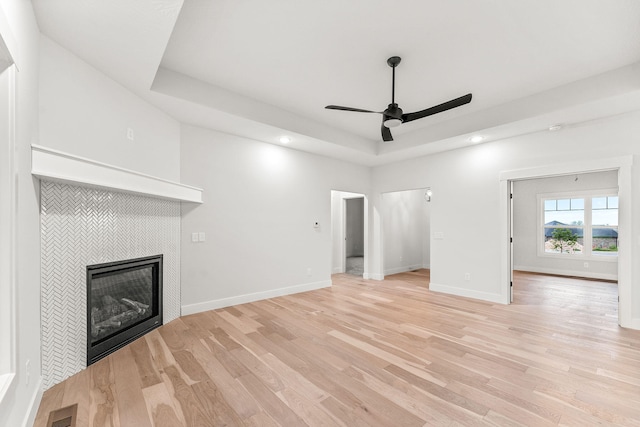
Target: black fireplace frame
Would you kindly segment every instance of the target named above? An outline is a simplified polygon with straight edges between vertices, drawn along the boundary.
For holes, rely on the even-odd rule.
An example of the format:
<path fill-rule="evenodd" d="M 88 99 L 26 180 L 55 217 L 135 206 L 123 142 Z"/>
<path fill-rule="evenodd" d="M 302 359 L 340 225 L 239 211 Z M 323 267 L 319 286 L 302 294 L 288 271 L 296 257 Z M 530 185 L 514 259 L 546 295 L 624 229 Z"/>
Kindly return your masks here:
<path fill-rule="evenodd" d="M 87 300 L 87 367 L 163 324 L 163 254 L 151 256 L 86 266 Z M 107 276 L 119 271 L 129 271 L 151 266 L 153 279 L 158 285 L 152 287 L 153 294 L 152 298 L 157 301 L 157 309 L 155 306 L 152 316 L 120 331 L 116 335 L 104 338 L 92 345 L 90 337 L 91 324 L 91 281 L 95 278 Z"/>

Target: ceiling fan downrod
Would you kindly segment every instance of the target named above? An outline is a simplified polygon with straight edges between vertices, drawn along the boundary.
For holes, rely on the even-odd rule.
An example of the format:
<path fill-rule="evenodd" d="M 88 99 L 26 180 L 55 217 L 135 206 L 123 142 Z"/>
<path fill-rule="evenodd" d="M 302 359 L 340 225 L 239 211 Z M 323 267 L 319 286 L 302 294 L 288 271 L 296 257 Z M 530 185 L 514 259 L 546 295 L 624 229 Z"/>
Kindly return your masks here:
<path fill-rule="evenodd" d="M 397 56 L 392 56 L 394 57 L 390 57 L 387 61 L 387 63 L 391 68 L 392 66 L 392 104 L 396 105 L 395 104 L 395 69 L 400 62 L 401 62 L 401 58 Z"/>

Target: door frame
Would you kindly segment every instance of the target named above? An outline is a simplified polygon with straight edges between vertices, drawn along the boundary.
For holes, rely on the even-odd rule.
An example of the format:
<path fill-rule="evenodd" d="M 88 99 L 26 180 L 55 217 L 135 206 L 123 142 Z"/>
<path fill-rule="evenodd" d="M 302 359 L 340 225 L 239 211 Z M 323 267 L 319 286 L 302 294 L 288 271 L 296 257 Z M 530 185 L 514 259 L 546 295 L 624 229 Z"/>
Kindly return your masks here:
<path fill-rule="evenodd" d="M 618 312 L 618 324 L 623 327 L 640 329 L 640 321 L 632 319 L 632 249 L 632 173 L 633 156 L 607 158 L 509 171 L 504 171 L 499 174 L 501 240 L 501 301 L 506 304 L 510 303 L 513 262 L 511 248 L 512 213 L 510 206 L 512 181 L 585 173 L 618 170 L 618 192 L 620 200 L 619 215 L 619 227 L 621 238 L 619 242 L 618 269 L 618 293 L 619 297 Z"/>
<path fill-rule="evenodd" d="M 333 205 L 333 196 L 334 192 L 341 193 L 340 202 L 340 223 L 336 224 L 333 217 L 331 221 L 332 230 L 337 226 L 340 230 L 338 237 L 341 241 L 339 245 L 332 241 L 331 249 L 332 274 L 338 273 L 344 273 L 346 269 L 346 199 L 364 198 L 363 215 L 364 233 L 363 257 L 364 269 L 363 278 L 369 279 L 369 269 L 368 265 L 369 255 L 369 202 L 367 194 L 338 190 L 330 190 Z M 340 255 L 340 264 L 337 272 L 333 270 L 333 264 L 334 256 L 333 249 L 337 246 L 339 247 Z M 333 215 L 334 207 L 332 205 L 331 210 Z M 332 231 L 332 239 L 334 235 Z"/>
<path fill-rule="evenodd" d="M 365 240 L 366 230 L 365 220 L 366 214 L 365 215 L 366 210 L 365 205 L 366 203 L 364 194 L 360 196 L 348 197 L 344 197 L 342 200 L 342 232 L 341 241 L 342 239 L 341 253 L 342 273 L 346 273 L 346 258 L 347 230 L 347 205 L 348 200 L 360 199 L 361 197 L 363 200 L 363 264 L 365 259 L 364 254 L 366 246 Z"/>
<path fill-rule="evenodd" d="M 383 280 L 385 276 L 385 255 L 386 253 L 384 237 L 385 233 L 385 222 L 389 219 L 385 217 L 384 212 L 386 208 L 384 199 L 385 195 L 406 192 L 420 191 L 426 193 L 427 190 L 431 190 L 432 186 L 425 185 L 424 187 L 420 187 L 397 190 L 387 191 L 380 193 L 380 202 L 383 212 L 380 216 L 380 229 L 379 227 L 380 235 L 380 270 L 381 268 L 380 280 Z M 432 243 L 431 220 L 432 216 L 430 206 L 428 212 L 429 214 L 427 223 L 429 227 L 429 232 L 427 237 L 429 248 L 429 269 L 431 269 L 431 250 L 433 247 Z M 428 201 L 424 200 L 428 207 L 431 203 L 431 200 Z M 426 268 L 423 262 L 421 268 Z"/>

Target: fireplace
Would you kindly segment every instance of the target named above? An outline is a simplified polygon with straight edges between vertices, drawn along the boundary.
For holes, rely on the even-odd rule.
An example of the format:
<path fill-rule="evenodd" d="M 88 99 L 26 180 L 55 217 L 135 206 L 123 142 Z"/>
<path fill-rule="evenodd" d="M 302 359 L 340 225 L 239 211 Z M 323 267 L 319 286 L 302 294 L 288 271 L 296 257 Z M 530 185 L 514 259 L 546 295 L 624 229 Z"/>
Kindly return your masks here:
<path fill-rule="evenodd" d="M 87 367 L 114 351 L 161 325 L 163 321 L 162 310 L 162 289 L 163 255 L 147 257 L 87 266 Z"/>

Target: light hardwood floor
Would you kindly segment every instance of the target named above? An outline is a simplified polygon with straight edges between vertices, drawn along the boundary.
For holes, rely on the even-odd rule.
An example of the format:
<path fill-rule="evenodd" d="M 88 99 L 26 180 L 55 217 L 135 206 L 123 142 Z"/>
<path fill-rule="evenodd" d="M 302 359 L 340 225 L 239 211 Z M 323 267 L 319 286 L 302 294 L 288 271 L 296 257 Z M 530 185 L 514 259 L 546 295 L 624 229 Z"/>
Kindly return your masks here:
<path fill-rule="evenodd" d="M 319 426 L 525 425 L 538 426 L 640 425 L 640 332 L 617 327 L 617 288 L 613 283 L 521 273 L 516 274 L 515 303 L 507 306 L 428 292 L 428 269 L 388 277 L 385 281 L 369 281 L 346 275 L 334 275 L 334 287 L 182 317 L 156 330 L 44 393 L 35 426 L 42 427 L 50 410 L 78 403 L 78 426 Z"/>

